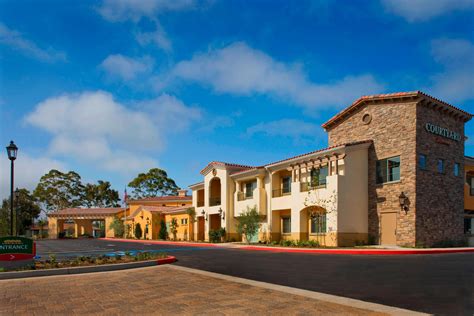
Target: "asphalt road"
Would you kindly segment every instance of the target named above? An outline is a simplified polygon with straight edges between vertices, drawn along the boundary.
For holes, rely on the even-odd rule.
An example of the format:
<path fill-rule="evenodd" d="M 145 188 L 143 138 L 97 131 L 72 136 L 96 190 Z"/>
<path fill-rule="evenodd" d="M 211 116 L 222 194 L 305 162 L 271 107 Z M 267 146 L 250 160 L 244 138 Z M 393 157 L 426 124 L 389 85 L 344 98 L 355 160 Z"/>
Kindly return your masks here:
<path fill-rule="evenodd" d="M 211 247 L 191 247 L 98 240 L 52 240 L 37 242 L 37 254 L 43 258 L 48 257 L 48 253 L 55 253 L 59 259 L 79 255 L 95 255 L 122 251 L 145 250 L 163 251 L 178 258 L 177 265 L 266 282 L 310 290 L 429 313 L 443 315 L 474 315 L 474 253 L 431 255 L 376 256 L 350 255 L 334 255 L 291 253 L 280 253 Z"/>

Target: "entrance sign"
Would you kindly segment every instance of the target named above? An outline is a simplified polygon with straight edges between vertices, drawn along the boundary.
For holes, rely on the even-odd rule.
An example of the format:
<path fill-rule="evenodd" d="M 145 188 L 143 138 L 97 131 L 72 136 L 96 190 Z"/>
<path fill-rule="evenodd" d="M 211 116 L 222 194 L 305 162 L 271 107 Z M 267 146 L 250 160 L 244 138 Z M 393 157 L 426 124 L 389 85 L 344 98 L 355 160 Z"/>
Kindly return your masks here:
<path fill-rule="evenodd" d="M 5 237 L 0 237 L 0 261 L 7 261 L 26 260 L 34 258 L 36 254 L 36 248 L 33 240 L 28 238 L 11 236 Z"/>
<path fill-rule="evenodd" d="M 425 128 L 427 131 L 433 134 L 442 136 L 449 139 L 456 141 L 461 141 L 461 136 L 460 134 L 450 130 L 430 123 L 426 123 Z"/>

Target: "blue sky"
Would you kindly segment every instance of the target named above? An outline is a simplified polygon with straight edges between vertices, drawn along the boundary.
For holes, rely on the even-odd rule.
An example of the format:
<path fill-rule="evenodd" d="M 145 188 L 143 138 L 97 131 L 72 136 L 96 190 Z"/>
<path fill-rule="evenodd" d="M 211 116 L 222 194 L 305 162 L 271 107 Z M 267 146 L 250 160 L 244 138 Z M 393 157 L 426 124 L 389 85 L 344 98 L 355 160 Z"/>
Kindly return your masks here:
<path fill-rule="evenodd" d="M 120 191 L 136 175 L 153 167 L 163 168 L 183 187 L 201 180 L 199 172 L 209 161 L 215 160 L 258 165 L 324 147 L 328 141 L 320 125 L 362 95 L 389 92 L 421 90 L 470 112 L 474 112 L 474 4 L 471 0 L 289 1 L 197 1 L 190 0 L 42 1 L 3 1 L 0 6 L 0 106 L 2 117 L 0 128 L 0 144 L 7 144 L 13 138 L 20 148 L 16 176 L 18 186 L 32 189 L 42 174 L 53 168 L 78 171 L 85 181 L 108 180 Z M 9 182 L 9 161 L 4 157 L 0 170 L 0 196 L 7 196 Z M 474 122 L 466 125 L 466 135 L 471 137 L 466 146 L 466 154 L 474 156 Z"/>

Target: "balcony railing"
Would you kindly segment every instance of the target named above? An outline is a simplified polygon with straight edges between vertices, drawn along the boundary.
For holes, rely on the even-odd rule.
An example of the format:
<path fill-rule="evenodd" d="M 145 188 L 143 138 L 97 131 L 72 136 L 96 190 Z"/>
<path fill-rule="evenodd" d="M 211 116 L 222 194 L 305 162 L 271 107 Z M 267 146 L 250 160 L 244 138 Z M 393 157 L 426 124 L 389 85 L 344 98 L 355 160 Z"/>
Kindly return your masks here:
<path fill-rule="evenodd" d="M 203 207 L 204 205 L 204 201 L 198 201 L 197 203 L 197 207 Z"/>
<path fill-rule="evenodd" d="M 283 196 L 292 194 L 291 193 L 291 190 L 285 189 L 276 189 L 272 190 L 272 197 L 274 198 Z"/>
<path fill-rule="evenodd" d="M 253 199 L 254 195 L 253 197 L 253 192 L 250 194 L 249 194 L 242 192 L 238 192 L 237 195 L 237 199 L 238 201 L 242 201 L 248 199 Z"/>
<path fill-rule="evenodd" d="M 300 184 L 300 192 L 306 192 L 312 190 L 324 188 L 326 188 L 326 184 L 325 182 L 317 183 L 313 183 L 303 182 L 301 183 Z"/>
<path fill-rule="evenodd" d="M 221 205 L 221 198 L 219 197 L 213 197 L 215 198 L 210 198 L 209 201 L 209 206 L 216 206 Z"/>

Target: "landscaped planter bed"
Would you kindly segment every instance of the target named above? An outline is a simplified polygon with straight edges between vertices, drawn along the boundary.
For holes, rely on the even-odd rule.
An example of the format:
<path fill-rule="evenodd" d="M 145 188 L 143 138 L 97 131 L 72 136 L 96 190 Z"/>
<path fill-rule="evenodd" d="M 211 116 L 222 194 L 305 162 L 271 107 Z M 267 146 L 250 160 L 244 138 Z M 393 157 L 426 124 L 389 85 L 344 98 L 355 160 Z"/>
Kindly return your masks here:
<path fill-rule="evenodd" d="M 0 279 L 22 278 L 27 277 L 88 273 L 89 272 L 99 272 L 119 270 L 165 264 L 175 262 L 176 258 L 173 256 L 169 256 L 163 253 L 156 253 L 142 252 L 135 255 L 113 256 L 85 257 L 80 257 L 70 260 L 57 261 L 53 255 L 47 260 L 36 260 L 31 268 L 27 268 L 15 271 L 1 271 L 0 275 Z"/>

